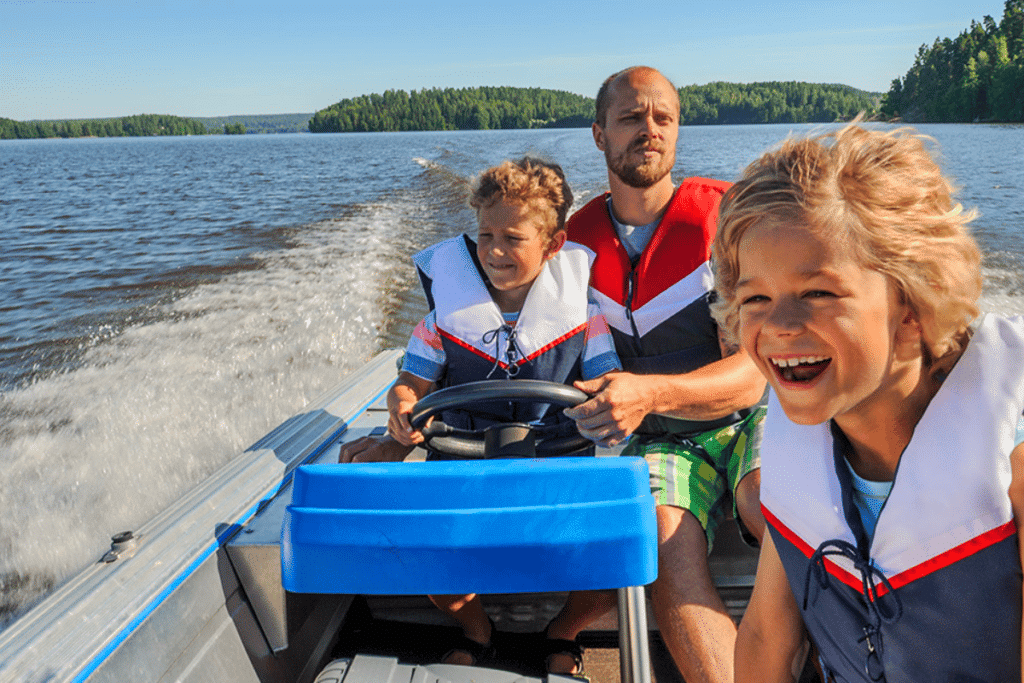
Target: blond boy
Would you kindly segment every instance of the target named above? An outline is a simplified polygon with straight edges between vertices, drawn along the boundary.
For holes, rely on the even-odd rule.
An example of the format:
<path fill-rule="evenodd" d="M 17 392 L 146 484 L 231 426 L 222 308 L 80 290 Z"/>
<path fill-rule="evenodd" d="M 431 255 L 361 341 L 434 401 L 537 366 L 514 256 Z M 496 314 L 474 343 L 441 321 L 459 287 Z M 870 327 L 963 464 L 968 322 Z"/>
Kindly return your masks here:
<path fill-rule="evenodd" d="M 768 524 L 752 598 L 739 630 L 736 651 L 736 681 L 790 681 L 807 632 L 818 649 L 825 678 L 837 681 L 1005 681 L 1021 679 L 1021 525 L 1024 512 L 1024 450 L 1015 434 L 1024 404 L 1024 320 L 989 316 L 974 322 L 981 289 L 980 254 L 966 227 L 972 216 L 952 200 L 951 187 L 920 137 L 907 130 L 880 132 L 853 125 L 836 132 L 789 141 L 752 164 L 723 200 L 715 258 L 719 302 L 714 312 L 723 330 L 737 338 L 773 389 L 762 450 L 761 502 Z"/>

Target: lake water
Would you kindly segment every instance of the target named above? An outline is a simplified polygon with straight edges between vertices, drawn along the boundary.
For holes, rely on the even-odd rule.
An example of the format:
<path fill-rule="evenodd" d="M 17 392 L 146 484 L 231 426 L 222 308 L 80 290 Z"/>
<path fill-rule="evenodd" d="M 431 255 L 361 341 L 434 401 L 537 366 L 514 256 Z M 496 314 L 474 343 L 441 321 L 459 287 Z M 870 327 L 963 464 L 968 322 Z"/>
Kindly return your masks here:
<path fill-rule="evenodd" d="M 607 186 L 604 162 L 587 129 L 562 130 L 0 141 L 0 576 L 0 625 L 106 550 L 113 532 L 135 528 L 381 349 L 403 345 L 425 306 L 408 256 L 430 243 L 476 227 L 465 201 L 467 182 L 475 173 L 502 160 L 533 152 L 562 164 L 580 205 Z M 985 253 L 985 310 L 1024 314 L 1024 126 L 933 125 L 919 127 L 941 143 L 946 169 L 960 181 L 962 202 L 982 211 L 974 228 Z M 731 180 L 763 150 L 809 125 L 682 127 L 675 177 L 695 174 Z"/>

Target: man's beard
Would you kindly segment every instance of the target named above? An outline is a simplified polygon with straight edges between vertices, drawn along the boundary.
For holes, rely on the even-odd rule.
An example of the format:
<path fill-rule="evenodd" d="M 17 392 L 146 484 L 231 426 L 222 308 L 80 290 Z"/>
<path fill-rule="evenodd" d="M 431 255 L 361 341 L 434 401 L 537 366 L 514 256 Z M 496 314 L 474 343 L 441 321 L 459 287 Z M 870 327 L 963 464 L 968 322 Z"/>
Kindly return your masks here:
<path fill-rule="evenodd" d="M 662 153 L 658 160 L 645 161 L 637 165 L 631 165 L 627 160 L 628 155 L 638 148 L 643 148 L 648 145 L 641 144 L 632 146 L 624 152 L 613 158 L 609 150 L 605 149 L 606 163 L 609 169 L 613 173 L 628 186 L 640 189 L 651 187 L 671 172 L 674 161 L 674 154 L 667 154 L 660 148 L 655 148 Z"/>

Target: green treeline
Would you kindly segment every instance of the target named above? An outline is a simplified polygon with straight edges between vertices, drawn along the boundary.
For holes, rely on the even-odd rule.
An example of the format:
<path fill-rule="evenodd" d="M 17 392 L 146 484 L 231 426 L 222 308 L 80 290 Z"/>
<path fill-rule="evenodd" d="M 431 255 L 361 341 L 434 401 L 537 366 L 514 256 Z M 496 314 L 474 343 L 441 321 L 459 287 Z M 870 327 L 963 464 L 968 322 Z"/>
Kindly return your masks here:
<path fill-rule="evenodd" d="M 583 116 L 592 121 L 594 109 L 593 99 L 572 93 L 536 88 L 497 87 L 455 88 L 414 91 L 389 90 L 382 94 L 371 94 L 343 100 L 315 113 L 309 124 L 309 132 L 366 132 L 432 130 L 472 130 L 538 128 L 575 116 Z"/>
<path fill-rule="evenodd" d="M 883 114 L 910 122 L 1024 121 L 1024 0 L 1005 0 L 1003 19 L 997 25 L 991 16 L 985 16 L 981 24 L 974 22 L 955 39 L 936 39 L 931 48 L 923 44 L 919 49 L 913 65 L 903 78 L 894 80 L 882 103 Z"/>
<path fill-rule="evenodd" d="M 682 125 L 785 123 L 816 123 L 850 119 L 863 110 L 870 116 L 877 111 L 879 96 L 844 85 L 818 84 L 802 82 L 765 82 L 746 84 L 714 82 L 706 85 L 691 85 L 679 89 L 681 113 L 679 118 Z"/>
<path fill-rule="evenodd" d="M 168 115 L 151 115 L 146 114 L 119 118 L 53 121 L 38 121 L 20 122 L 0 117 L 0 139 L 107 137 L 182 135 L 204 135 L 208 133 L 207 127 L 197 120 Z"/>
<path fill-rule="evenodd" d="M 313 114 L 307 113 L 297 113 L 293 114 L 247 115 L 237 115 L 217 117 L 197 117 L 196 120 L 201 121 L 212 132 L 220 133 L 226 125 L 231 125 L 233 130 L 237 130 L 237 127 L 240 123 L 248 134 L 267 134 L 308 132 L 308 122 Z"/>
<path fill-rule="evenodd" d="M 435 89 L 409 92 L 389 90 L 382 94 L 372 94 L 344 100 L 317 112 L 309 122 L 309 132 L 366 132 L 432 130 L 473 130 L 553 127 L 589 127 L 594 117 L 594 99 L 566 92 L 535 88 L 481 87 L 457 89 Z M 875 113 L 879 96 L 846 86 L 788 82 L 736 84 L 718 82 L 702 86 L 688 86 L 680 89 L 681 125 L 793 122 L 828 122 L 851 118 L 861 111 Z"/>

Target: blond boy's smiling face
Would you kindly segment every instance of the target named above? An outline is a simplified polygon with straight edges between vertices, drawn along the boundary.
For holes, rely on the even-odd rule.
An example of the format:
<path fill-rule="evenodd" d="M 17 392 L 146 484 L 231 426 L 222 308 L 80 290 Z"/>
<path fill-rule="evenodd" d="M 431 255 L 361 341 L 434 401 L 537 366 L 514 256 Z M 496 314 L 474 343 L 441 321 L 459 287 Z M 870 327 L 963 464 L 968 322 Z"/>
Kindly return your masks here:
<path fill-rule="evenodd" d="M 841 241 L 825 239 L 819 232 L 797 224 L 760 223 L 748 229 L 739 244 L 739 276 L 736 294 L 739 305 L 739 331 L 741 344 L 767 378 L 790 420 L 802 424 L 816 424 L 835 418 L 842 428 L 845 420 L 868 419 L 894 408 L 914 390 L 918 377 L 905 359 L 906 344 L 919 330 L 908 306 L 900 302 L 899 294 L 885 275 L 861 266 Z"/>

